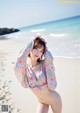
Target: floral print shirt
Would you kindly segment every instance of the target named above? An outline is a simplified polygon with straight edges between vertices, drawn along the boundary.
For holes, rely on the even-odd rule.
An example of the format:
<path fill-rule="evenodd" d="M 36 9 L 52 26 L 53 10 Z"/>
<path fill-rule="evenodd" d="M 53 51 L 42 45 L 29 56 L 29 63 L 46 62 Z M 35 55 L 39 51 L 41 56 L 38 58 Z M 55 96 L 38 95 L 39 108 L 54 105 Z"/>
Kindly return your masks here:
<path fill-rule="evenodd" d="M 47 84 L 49 89 L 52 90 L 54 90 L 56 88 L 57 84 L 55 74 L 55 68 L 53 62 L 53 58 L 49 50 L 47 48 L 44 54 L 44 60 L 42 60 L 40 64 L 35 67 L 32 67 L 27 64 L 27 57 L 30 52 L 31 51 L 33 47 L 34 41 L 32 41 L 27 45 L 28 46 L 24 48 L 20 53 L 17 59 L 16 60 L 14 67 L 15 74 L 17 77 L 20 83 L 23 87 L 27 88 L 31 87 L 30 88 L 40 87 L 46 84 Z"/>

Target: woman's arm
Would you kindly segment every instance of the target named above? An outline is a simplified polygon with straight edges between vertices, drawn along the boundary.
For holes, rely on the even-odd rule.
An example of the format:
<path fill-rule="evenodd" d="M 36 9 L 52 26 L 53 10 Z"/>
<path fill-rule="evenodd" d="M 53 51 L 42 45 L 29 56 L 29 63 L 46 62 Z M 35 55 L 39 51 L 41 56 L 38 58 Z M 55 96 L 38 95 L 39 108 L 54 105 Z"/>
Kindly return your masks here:
<path fill-rule="evenodd" d="M 55 68 L 53 62 L 53 58 L 51 53 L 47 48 L 44 54 L 45 59 L 44 62 L 43 67 L 44 65 L 44 71 L 46 75 L 47 79 L 48 88 L 51 90 L 55 90 L 55 89 L 57 85 L 55 73 Z"/>
<path fill-rule="evenodd" d="M 27 45 L 28 46 L 24 48 L 20 53 L 15 63 L 14 68 L 15 74 L 17 77 L 21 85 L 26 88 L 29 87 L 27 77 L 27 71 L 26 67 L 27 69 L 26 64 L 26 60 L 28 55 L 32 49 L 33 47 L 34 42 L 32 41 Z"/>

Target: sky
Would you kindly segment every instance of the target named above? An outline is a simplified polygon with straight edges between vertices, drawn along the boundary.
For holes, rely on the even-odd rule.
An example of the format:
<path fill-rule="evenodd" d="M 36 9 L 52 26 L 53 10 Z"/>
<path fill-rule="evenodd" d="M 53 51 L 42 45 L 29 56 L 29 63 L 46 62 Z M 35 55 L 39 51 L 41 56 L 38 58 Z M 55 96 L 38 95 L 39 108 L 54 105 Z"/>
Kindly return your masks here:
<path fill-rule="evenodd" d="M 55 2 L 58 0 L 0 0 L 0 28 L 5 27 L 20 27 L 32 25 L 40 23 L 48 22 L 49 21 L 58 20 L 64 18 L 66 18 L 79 15 L 80 13 L 80 4 L 59 4 Z"/>

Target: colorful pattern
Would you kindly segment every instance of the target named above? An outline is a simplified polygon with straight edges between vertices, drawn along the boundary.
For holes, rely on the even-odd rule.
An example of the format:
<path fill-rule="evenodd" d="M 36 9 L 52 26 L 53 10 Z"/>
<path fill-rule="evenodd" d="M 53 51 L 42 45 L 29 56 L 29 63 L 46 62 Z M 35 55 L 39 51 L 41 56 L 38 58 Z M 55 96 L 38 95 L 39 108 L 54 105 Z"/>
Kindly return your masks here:
<path fill-rule="evenodd" d="M 35 67 L 36 68 L 34 72 L 34 69 L 27 64 L 26 59 L 31 50 L 32 50 L 34 42 L 33 41 L 29 43 L 26 48 L 23 49 L 20 53 L 15 63 L 14 68 L 15 73 L 19 81 L 23 87 L 27 88 L 31 87 L 29 88 L 39 87 L 44 85 L 47 84 L 49 89 L 52 90 L 54 90 L 56 88 L 57 84 L 55 74 L 55 69 L 53 63 L 53 58 L 51 54 L 48 50 L 47 48 L 44 55 L 44 57 L 45 59 L 41 62 L 39 66 Z"/>

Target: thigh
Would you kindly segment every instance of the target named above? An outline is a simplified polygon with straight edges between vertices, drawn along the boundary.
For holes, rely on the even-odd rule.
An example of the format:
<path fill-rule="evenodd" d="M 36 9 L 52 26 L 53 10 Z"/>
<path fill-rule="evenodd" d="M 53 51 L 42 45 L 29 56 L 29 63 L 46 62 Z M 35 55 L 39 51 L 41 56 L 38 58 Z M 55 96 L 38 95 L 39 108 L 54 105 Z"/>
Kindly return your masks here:
<path fill-rule="evenodd" d="M 38 104 L 37 113 L 48 113 L 49 105 L 45 104 L 39 102 Z"/>
<path fill-rule="evenodd" d="M 52 92 L 51 93 L 52 98 L 51 107 L 53 112 L 56 113 L 61 113 L 62 109 L 62 101 L 60 96 L 58 92 L 54 91 Z"/>

